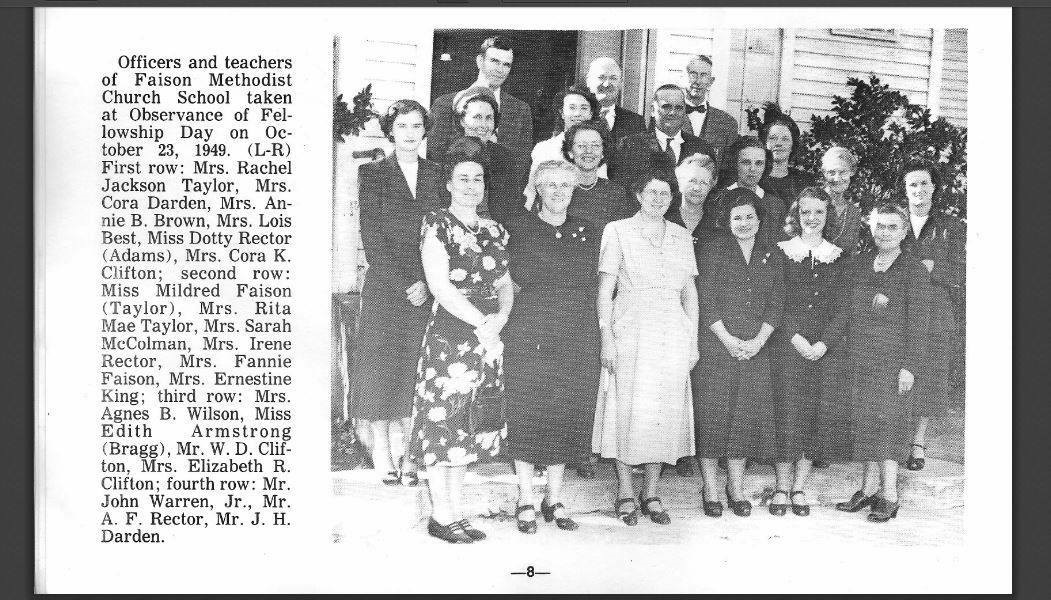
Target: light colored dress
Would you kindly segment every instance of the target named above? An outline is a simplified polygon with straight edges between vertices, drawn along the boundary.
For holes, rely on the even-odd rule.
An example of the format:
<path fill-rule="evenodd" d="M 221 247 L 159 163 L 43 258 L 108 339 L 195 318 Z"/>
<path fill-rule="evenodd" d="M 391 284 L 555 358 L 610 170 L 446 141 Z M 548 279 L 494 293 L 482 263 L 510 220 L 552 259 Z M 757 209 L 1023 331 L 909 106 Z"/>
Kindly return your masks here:
<path fill-rule="evenodd" d="M 525 207 L 527 211 L 531 209 L 536 197 L 535 186 L 535 174 L 538 167 L 542 162 L 554 160 L 569 162 L 561 151 L 566 132 L 562 132 L 548 139 L 537 143 L 531 153 L 531 165 L 527 183 L 523 193 L 526 198 Z M 597 169 L 597 176 L 604 179 L 608 178 L 606 162 Z"/>
<path fill-rule="evenodd" d="M 653 463 L 675 463 L 677 459 L 695 454 L 694 424 L 689 359 L 696 346 L 695 323 L 690 323 L 681 303 L 681 292 L 698 273 L 690 233 L 681 226 L 668 222 L 662 244 L 656 247 L 641 234 L 642 217 L 637 214 L 630 218 L 609 223 L 604 230 L 598 271 L 617 276 L 616 291 L 611 327 L 616 340 L 616 371 L 614 376 L 603 370 L 598 403 L 593 434 L 593 452 L 630 464 Z"/>

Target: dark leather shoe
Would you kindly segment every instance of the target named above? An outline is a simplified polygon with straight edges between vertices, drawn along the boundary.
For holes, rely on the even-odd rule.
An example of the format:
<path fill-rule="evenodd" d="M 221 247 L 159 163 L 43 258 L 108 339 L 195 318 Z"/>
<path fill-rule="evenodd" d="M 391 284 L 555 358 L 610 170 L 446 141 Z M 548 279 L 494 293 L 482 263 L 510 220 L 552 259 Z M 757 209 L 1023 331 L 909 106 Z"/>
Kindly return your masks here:
<path fill-rule="evenodd" d="M 515 515 L 517 522 L 517 527 L 519 531 L 525 534 L 535 534 L 537 530 L 537 522 L 535 518 L 531 520 L 525 520 L 521 519 L 521 514 L 528 510 L 533 510 L 535 516 L 535 507 L 530 504 L 525 505 L 521 505 L 516 508 Z"/>
<path fill-rule="evenodd" d="M 826 468 L 830 467 L 830 463 L 826 461 L 822 460 L 816 460 L 812 462 L 812 467 L 817 469 Z"/>
<path fill-rule="evenodd" d="M 702 507 L 705 515 L 714 518 L 721 517 L 723 512 L 723 506 L 721 502 L 717 500 L 715 501 L 709 501 L 704 493 L 702 488 Z"/>
<path fill-rule="evenodd" d="M 637 526 L 638 518 L 638 509 L 634 498 L 621 498 L 615 502 L 615 511 L 618 517 L 626 524 L 630 526 Z M 630 503 L 630 510 L 626 507 Z"/>
<path fill-rule="evenodd" d="M 648 516 L 653 522 L 664 525 L 671 523 L 670 515 L 664 510 L 659 497 L 653 497 L 642 500 L 640 496 L 641 504 L 641 511 L 644 516 Z M 647 507 L 652 503 L 656 503 L 661 504 L 661 510 L 653 510 Z"/>
<path fill-rule="evenodd" d="M 471 538 L 471 539 L 476 541 L 485 539 L 487 534 L 473 527 L 471 523 L 465 518 L 450 525 L 450 527 L 456 527 L 457 531 L 461 531 Z"/>
<path fill-rule="evenodd" d="M 899 502 L 892 503 L 881 497 L 877 497 L 875 501 L 871 512 L 867 515 L 867 519 L 871 522 L 881 523 L 886 522 L 896 517 L 900 504 Z"/>
<path fill-rule="evenodd" d="M 768 512 L 774 516 L 783 516 L 787 514 L 788 504 L 786 503 L 774 503 L 772 497 L 768 507 Z M 785 490 L 776 490 L 773 495 L 775 497 L 780 494 L 784 494 L 787 500 L 789 492 Z"/>
<path fill-rule="evenodd" d="M 752 505 L 748 500 L 734 500 L 728 485 L 726 489 L 727 505 L 734 514 L 741 517 L 747 517 L 751 515 Z"/>
<path fill-rule="evenodd" d="M 432 517 L 429 522 L 428 527 L 428 533 L 432 536 L 450 543 L 473 543 L 474 540 L 455 523 L 448 525 L 441 525 Z"/>
<path fill-rule="evenodd" d="M 553 505 L 549 506 L 542 500 L 540 509 L 545 522 L 555 521 L 556 526 L 560 529 L 569 531 L 576 530 L 579 526 L 575 521 L 567 517 L 557 517 L 554 512 L 560 508 L 565 510 L 564 505 L 560 502 Z"/>
<path fill-rule="evenodd" d="M 797 504 L 795 499 L 797 494 L 805 494 L 804 490 L 797 490 L 790 493 L 791 509 L 794 515 L 804 517 L 810 515 L 810 506 L 807 504 Z"/>
<path fill-rule="evenodd" d="M 911 455 L 906 464 L 907 469 L 914 471 L 922 470 L 925 465 L 925 458 L 921 457 L 915 457 Z M 919 448 L 925 450 L 925 446 L 918 444 L 912 444 L 912 448 Z"/>
<path fill-rule="evenodd" d="M 851 498 L 845 502 L 840 502 L 836 504 L 836 509 L 841 511 L 850 512 L 857 512 L 868 506 L 872 506 L 878 495 L 867 496 L 862 489 L 853 494 Z"/>

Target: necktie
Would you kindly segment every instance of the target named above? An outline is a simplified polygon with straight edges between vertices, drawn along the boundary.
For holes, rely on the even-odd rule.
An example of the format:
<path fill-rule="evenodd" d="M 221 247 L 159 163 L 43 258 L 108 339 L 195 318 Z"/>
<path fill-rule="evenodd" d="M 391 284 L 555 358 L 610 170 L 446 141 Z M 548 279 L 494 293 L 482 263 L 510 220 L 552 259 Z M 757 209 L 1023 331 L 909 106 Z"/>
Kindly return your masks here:
<path fill-rule="evenodd" d="M 677 165 L 677 158 L 674 150 L 671 144 L 671 138 L 666 140 L 666 144 L 664 152 L 670 161 L 672 165 Z"/>
<path fill-rule="evenodd" d="M 686 108 L 686 113 L 687 115 L 693 112 L 706 113 L 706 105 L 699 105 L 695 106 L 687 105 Z"/>

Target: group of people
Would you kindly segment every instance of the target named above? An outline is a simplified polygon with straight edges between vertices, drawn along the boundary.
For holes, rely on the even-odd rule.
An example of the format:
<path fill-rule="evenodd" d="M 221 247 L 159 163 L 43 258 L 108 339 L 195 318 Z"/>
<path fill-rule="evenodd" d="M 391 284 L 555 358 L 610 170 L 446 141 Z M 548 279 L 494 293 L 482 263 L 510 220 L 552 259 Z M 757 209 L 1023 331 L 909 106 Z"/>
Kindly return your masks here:
<path fill-rule="evenodd" d="M 902 203 L 879 205 L 865 219 L 849 188 L 859 159 L 839 145 L 824 153 L 820 174 L 810 175 L 790 166 L 800 130 L 790 117 L 770 108 L 758 137 L 739 136 L 734 118 L 706 103 L 713 64 L 703 55 L 688 62 L 689 86 L 662 85 L 653 93 L 653 126 L 618 105 L 621 69 L 608 57 L 593 61 L 584 86 L 568 86 L 559 97 L 553 136 L 533 146 L 529 106 L 500 89 L 513 62 L 513 49 L 496 36 L 481 44 L 478 81 L 463 91 L 438 97 L 429 111 L 415 100 L 398 100 L 381 117 L 381 127 L 395 147 L 391 157 L 359 167 L 361 235 L 369 267 L 363 283 L 355 369 L 355 417 L 368 422 L 374 463 L 388 484 L 416 485 L 418 468 L 425 468 L 433 510 L 428 532 L 448 542 L 472 543 L 486 536 L 466 519 L 461 504 L 465 471 L 471 462 L 512 460 L 520 483 L 516 525 L 524 534 L 537 531 L 538 514 L 564 531 L 579 528 L 561 501 L 566 465 L 593 477 L 595 455 L 614 460 L 619 483 L 613 510 L 623 522 L 634 526 L 641 515 L 664 525 L 672 520 L 660 501 L 658 483 L 665 464 L 688 476 L 699 458 L 702 510 L 714 518 L 723 513 L 718 466 L 725 468 L 725 506 L 742 518 L 752 512 L 743 477 L 749 459 L 775 465 L 776 488 L 769 513 L 809 515 L 806 485 L 814 461 L 864 463 L 863 488 L 836 507 L 850 513 L 869 507 L 869 521 L 886 522 L 898 513 L 897 465 L 922 468 L 927 420 L 946 409 L 951 352 L 963 306 L 965 232 L 960 221 L 931 211 L 941 184 L 936 166 L 917 160 L 901 172 Z M 539 500 L 534 489 L 534 469 L 546 468 L 547 484 Z M 644 472 L 641 493 L 634 489 L 633 470 Z M 418 156 L 425 137 L 429 159 Z"/>

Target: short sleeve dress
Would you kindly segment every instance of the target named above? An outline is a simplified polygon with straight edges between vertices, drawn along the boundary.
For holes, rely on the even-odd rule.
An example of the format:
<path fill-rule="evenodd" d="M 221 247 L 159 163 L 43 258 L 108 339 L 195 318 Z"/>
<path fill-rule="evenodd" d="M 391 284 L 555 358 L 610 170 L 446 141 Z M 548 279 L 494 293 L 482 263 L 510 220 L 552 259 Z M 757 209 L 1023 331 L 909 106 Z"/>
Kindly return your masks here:
<path fill-rule="evenodd" d="M 508 224 L 511 235 L 509 246 L 512 278 L 519 287 L 510 318 L 502 333 L 506 345 L 504 365 L 505 369 L 508 430 L 506 453 L 510 458 L 544 466 L 573 463 L 589 456 L 599 377 L 599 331 L 596 307 L 597 273 L 600 231 L 587 221 L 568 215 L 563 225 L 553 226 L 532 213 L 526 213 Z"/>
<path fill-rule="evenodd" d="M 674 463 L 680 458 L 694 455 L 693 407 L 690 380 L 690 356 L 696 348 L 695 323 L 690 323 L 681 303 L 681 293 L 685 286 L 693 284 L 697 271 L 690 233 L 677 224 L 667 223 L 662 243 L 656 246 L 642 235 L 642 216 L 638 215 L 609 223 L 603 234 L 598 271 L 618 277 L 611 326 L 616 342 L 616 368 L 614 377 L 603 374 L 605 393 L 600 395 L 595 418 L 593 451 L 604 457 L 617 459 L 627 464 Z"/>
<path fill-rule="evenodd" d="M 504 389 L 502 359 L 497 352 L 488 352 L 474 333 L 474 327 L 452 315 L 436 299 L 425 331 L 418 365 L 410 454 L 420 464 L 427 466 L 458 466 L 494 457 L 499 453 L 501 439 L 506 437 L 506 426 L 496 434 L 470 434 L 466 416 L 472 393 L 486 386 Z M 428 213 L 424 219 L 421 240 L 432 233 L 444 246 L 449 258 L 449 279 L 466 298 L 485 315 L 499 311 L 494 284 L 508 276 L 507 232 L 498 222 L 480 218 L 475 228 L 467 227 L 446 208 Z"/>

